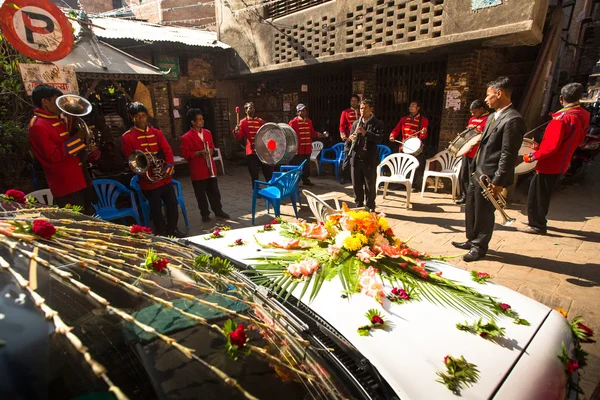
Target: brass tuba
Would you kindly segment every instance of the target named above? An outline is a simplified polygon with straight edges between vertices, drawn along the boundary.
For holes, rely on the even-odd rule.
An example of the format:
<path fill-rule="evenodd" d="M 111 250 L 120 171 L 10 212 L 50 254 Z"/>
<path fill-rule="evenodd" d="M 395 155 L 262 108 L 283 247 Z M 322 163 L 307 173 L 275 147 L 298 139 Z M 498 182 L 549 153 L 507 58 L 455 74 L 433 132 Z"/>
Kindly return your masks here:
<path fill-rule="evenodd" d="M 164 179 L 165 175 L 165 161 L 154 156 L 148 151 L 144 152 L 139 150 L 135 150 L 128 156 L 128 164 L 130 168 L 135 174 L 140 175 L 145 174 L 146 178 L 151 182 L 155 182 Z"/>
<path fill-rule="evenodd" d="M 89 149 L 95 142 L 94 136 L 89 127 L 81 117 L 85 116 L 91 113 L 93 107 L 90 102 L 81 96 L 70 94 L 60 96 L 56 100 L 56 105 L 67 117 L 67 126 L 70 132 L 72 132 L 72 128 L 76 125 L 75 131 L 82 130 L 85 132 L 86 136 L 85 142 Z"/>
<path fill-rule="evenodd" d="M 514 218 L 510 218 L 504 210 L 507 204 L 506 200 L 502 194 L 498 194 L 498 197 L 494 196 L 490 188 L 491 181 L 489 177 L 484 174 L 477 178 L 475 176 L 475 172 L 471 176 L 475 177 L 478 183 L 482 189 L 482 194 L 484 198 L 491 202 L 495 209 L 499 211 L 503 219 L 502 226 L 510 226 L 515 220 Z"/>

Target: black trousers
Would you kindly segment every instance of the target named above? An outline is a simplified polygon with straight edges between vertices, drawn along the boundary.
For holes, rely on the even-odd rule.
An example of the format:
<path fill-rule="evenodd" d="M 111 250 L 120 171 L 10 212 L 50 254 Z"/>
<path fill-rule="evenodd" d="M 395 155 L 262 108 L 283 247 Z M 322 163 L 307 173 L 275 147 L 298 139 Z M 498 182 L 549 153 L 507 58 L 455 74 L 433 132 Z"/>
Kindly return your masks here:
<path fill-rule="evenodd" d="M 292 160 L 292 165 L 299 165 L 305 160 L 307 161 L 306 162 L 303 167 L 302 175 L 302 179 L 303 183 L 309 182 L 310 180 L 310 155 L 312 154 L 296 154 Z"/>
<path fill-rule="evenodd" d="M 470 178 L 470 174 L 471 166 L 474 159 L 464 156 L 462 158 L 462 164 L 461 169 L 459 175 L 459 180 L 461 193 L 460 197 L 466 198 L 467 191 L 469 184 Z"/>
<path fill-rule="evenodd" d="M 466 209 L 466 236 L 471 245 L 476 247 L 484 256 L 488 249 L 489 243 L 492 237 L 495 221 L 495 209 L 491 202 L 487 200 L 483 197 L 481 188 L 474 178 L 471 178 L 468 185 L 465 211 Z"/>
<path fill-rule="evenodd" d="M 415 174 L 412 187 L 415 188 L 420 189 L 422 185 L 422 183 L 424 172 L 426 160 L 427 159 L 425 155 L 425 154 L 422 153 L 417 156 L 416 157 L 419 163 L 419 167 L 415 170 Z"/>
<path fill-rule="evenodd" d="M 265 181 L 270 181 L 272 177 L 273 173 L 273 166 L 265 164 L 261 162 L 257 155 L 254 154 L 246 155 L 248 163 L 248 168 L 252 181 L 252 187 L 254 187 L 254 181 L 259 179 L 259 170 L 262 170 L 264 177 Z"/>
<path fill-rule="evenodd" d="M 375 209 L 376 189 L 376 164 L 357 159 L 351 159 L 350 162 L 351 175 L 353 188 L 355 195 L 355 203 L 361 203 L 365 204 L 365 196 L 366 198 L 366 207 L 370 209 Z"/>
<path fill-rule="evenodd" d="M 222 213 L 222 208 L 220 192 L 218 187 L 217 178 L 209 178 L 205 179 L 192 181 L 195 194 L 202 217 L 206 217 L 210 216 L 209 205 L 210 202 L 210 207 L 215 214 Z"/>
<path fill-rule="evenodd" d="M 68 204 L 80 206 L 84 208 L 84 213 L 87 215 L 93 215 L 94 213 L 93 207 L 91 206 L 93 197 L 93 187 L 88 187 L 75 192 L 59 197 L 54 197 L 53 202 L 57 205 L 62 208 Z"/>
<path fill-rule="evenodd" d="M 558 174 L 541 174 L 536 172 L 530 183 L 528 195 L 528 201 L 527 210 L 529 225 L 530 226 L 545 233 L 547 229 L 547 221 L 546 217 L 549 209 L 551 194 L 554 186 L 560 175 Z"/>
<path fill-rule="evenodd" d="M 175 190 L 172 184 L 170 183 L 155 189 L 149 190 L 142 190 L 144 197 L 149 201 L 151 218 L 154 222 L 156 230 L 155 234 L 162 235 L 175 235 L 177 227 L 179 213 Z M 165 204 L 167 217 L 167 222 L 165 223 L 162 212 L 162 201 Z"/>

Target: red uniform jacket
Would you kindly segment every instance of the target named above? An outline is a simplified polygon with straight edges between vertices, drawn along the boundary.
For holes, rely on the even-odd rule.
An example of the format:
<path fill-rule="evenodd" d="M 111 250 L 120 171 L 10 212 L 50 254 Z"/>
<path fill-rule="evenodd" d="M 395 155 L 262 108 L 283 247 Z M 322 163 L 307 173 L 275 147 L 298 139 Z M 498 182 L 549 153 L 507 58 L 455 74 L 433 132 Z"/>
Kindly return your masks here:
<path fill-rule="evenodd" d="M 589 129 L 590 113 L 578 106 L 565 108 L 554 114 L 552 120 L 546 129 L 539 150 L 534 152 L 534 156 L 538 161 L 536 167 L 537 173 L 550 174 L 561 174 L 566 172 L 572 157 L 576 149 L 583 141 Z"/>
<path fill-rule="evenodd" d="M 192 181 L 203 180 L 210 178 L 211 174 L 206 159 L 202 156 L 196 155 L 196 152 L 208 148 L 215 149 L 211 132 L 206 129 L 202 129 L 203 140 L 201 140 L 199 133 L 193 129 L 191 129 L 181 137 L 180 148 L 183 156 L 188 162 L 190 172 Z M 216 174 L 216 164 L 211 157 L 212 169 Z"/>
<path fill-rule="evenodd" d="M 79 153 L 85 149 L 85 143 L 76 136 L 70 136 L 63 119 L 36 108 L 33 116 L 29 124 L 29 131 L 28 135 L 34 155 L 38 159 L 44 170 L 49 187 L 54 197 L 62 197 L 80 190 L 85 189 L 87 185 Z"/>
<path fill-rule="evenodd" d="M 347 137 L 352 133 L 351 130 L 353 123 L 358 119 L 359 115 L 359 111 L 352 108 L 348 108 L 350 109 L 343 110 L 341 114 L 339 127 L 340 137 L 343 133 Z"/>
<path fill-rule="evenodd" d="M 391 134 L 395 139 L 401 132 L 402 136 L 402 141 L 406 141 L 409 137 L 419 137 L 422 141 L 426 138 L 428 134 L 427 130 L 429 121 L 425 116 L 424 118 L 421 114 L 417 114 L 414 118 L 409 115 L 402 117 L 399 122 L 393 130 Z M 421 133 L 417 135 L 417 134 L 421 129 Z"/>
<path fill-rule="evenodd" d="M 145 174 L 139 176 L 139 182 L 141 190 L 151 190 L 172 183 L 171 175 L 174 171 L 174 159 L 172 150 L 161 130 L 151 127 L 147 127 L 145 131 L 139 129 L 135 127 L 123 133 L 121 140 L 121 149 L 126 159 L 135 150 L 148 151 L 155 157 L 161 149 L 164 154 L 166 171 L 167 175 L 164 179 L 152 183 L 147 179 Z"/>
<path fill-rule="evenodd" d="M 481 133 L 482 133 L 485 128 L 489 114 L 490 113 L 486 113 L 479 117 L 480 118 L 474 117 L 470 118 L 468 123 L 467 128 L 474 128 Z M 476 144 L 470 151 L 464 155 L 469 158 L 474 158 L 475 155 L 480 144 Z"/>
<path fill-rule="evenodd" d="M 289 125 L 293 128 L 296 133 L 298 140 L 298 147 L 297 154 L 299 155 L 312 154 L 312 138 L 318 138 L 318 132 L 315 131 L 311 120 L 307 118 L 303 120 L 297 117 L 290 121 L 289 120 Z"/>
<path fill-rule="evenodd" d="M 260 127 L 264 125 L 265 121 L 260 118 L 251 118 L 245 117 L 240 122 L 240 128 L 237 135 L 234 130 L 234 134 L 237 140 L 242 140 L 244 137 L 246 140 L 246 155 L 255 154 L 254 147 L 254 143 L 256 134 Z"/>

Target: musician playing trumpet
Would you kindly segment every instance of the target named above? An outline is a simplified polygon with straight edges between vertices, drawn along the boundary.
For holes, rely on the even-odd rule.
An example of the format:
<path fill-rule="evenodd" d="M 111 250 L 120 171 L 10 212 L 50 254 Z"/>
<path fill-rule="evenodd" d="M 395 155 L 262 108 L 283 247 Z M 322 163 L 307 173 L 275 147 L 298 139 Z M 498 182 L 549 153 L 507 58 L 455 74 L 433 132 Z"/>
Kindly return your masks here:
<path fill-rule="evenodd" d="M 57 97 L 64 95 L 60 90 L 48 85 L 39 85 L 34 88 L 32 95 L 33 102 L 36 107 L 34 114 L 29 124 L 28 137 L 32 147 L 32 151 L 44 170 L 49 188 L 54 198 L 54 204 L 63 207 L 68 204 L 82 206 L 87 214 L 91 214 L 91 203 L 89 179 L 80 156 L 84 155 L 87 149 L 84 132 L 69 132 L 64 120 L 60 118 L 61 112 L 56 103 Z"/>
<path fill-rule="evenodd" d="M 511 185 L 514 180 L 514 167 L 525 132 L 525 124 L 524 120 L 517 110 L 513 108 L 511 98 L 513 86 L 509 78 L 505 77 L 501 77 L 487 84 L 487 95 L 485 100 L 489 107 L 496 111 L 489 116 L 480 144 L 472 164 L 470 173 L 474 174 L 471 179 L 467 190 L 466 209 L 466 242 L 452 242 L 453 246 L 470 251 L 462 258 L 467 262 L 476 261 L 486 256 L 494 228 L 496 208 L 493 201 L 487 200 L 482 191 L 482 185 L 486 187 L 486 195 L 495 199 L 499 199 L 503 189 Z"/>
<path fill-rule="evenodd" d="M 139 175 L 139 185 L 144 196 L 148 200 L 150 207 L 150 215 L 155 225 L 155 233 L 159 235 L 182 236 L 177 230 L 178 216 L 178 207 L 175 190 L 172 183 L 172 176 L 174 172 L 174 158 L 172 150 L 162 131 L 148 125 L 148 109 L 140 102 L 134 102 L 129 105 L 128 111 L 134 125 L 132 129 L 125 132 L 121 138 L 121 150 L 126 159 L 136 150 L 149 153 L 153 158 L 165 160 L 161 171 L 153 171 L 151 176 L 163 177 L 152 181 L 144 174 Z M 166 206 L 167 222 L 165 223 L 162 212 L 162 201 Z"/>
<path fill-rule="evenodd" d="M 461 198 L 456 200 L 456 204 L 460 205 L 466 203 L 466 195 L 470 177 L 470 173 L 469 173 L 473 159 L 479 147 L 479 143 L 478 143 L 470 149 L 462 158 L 462 165 L 459 177 L 461 193 Z M 470 106 L 470 111 L 471 117 L 468 122 L 467 129 L 474 129 L 481 133 L 484 131 L 489 113 L 486 109 L 485 104 L 482 100 L 478 99 L 472 102 Z"/>
<path fill-rule="evenodd" d="M 415 137 L 419 139 L 423 142 L 428 136 L 428 130 L 429 120 L 421 114 L 421 105 L 419 101 L 412 101 L 409 106 L 409 115 L 403 116 L 390 134 L 389 138 L 390 142 L 394 142 L 399 135 L 401 135 L 401 142 L 405 142 L 409 138 Z M 419 161 L 419 167 L 416 172 L 415 177 L 415 183 L 413 184 L 413 188 L 417 188 L 421 186 L 421 180 L 423 175 L 425 155 L 421 155 L 417 157 Z M 403 146 L 400 143 L 399 147 L 399 151 L 402 151 Z"/>
<path fill-rule="evenodd" d="M 212 156 L 215 148 L 212 135 L 210 131 L 204 128 L 204 120 L 203 111 L 199 109 L 190 109 L 187 114 L 188 120 L 190 121 L 191 129 L 181 137 L 180 147 L 182 155 L 188 162 L 192 183 L 202 218 L 202 222 L 210 222 L 210 216 L 209 204 L 216 217 L 225 219 L 229 219 L 229 215 L 223 211 L 222 206 L 220 192 L 218 186 L 216 172 L 216 164 Z"/>

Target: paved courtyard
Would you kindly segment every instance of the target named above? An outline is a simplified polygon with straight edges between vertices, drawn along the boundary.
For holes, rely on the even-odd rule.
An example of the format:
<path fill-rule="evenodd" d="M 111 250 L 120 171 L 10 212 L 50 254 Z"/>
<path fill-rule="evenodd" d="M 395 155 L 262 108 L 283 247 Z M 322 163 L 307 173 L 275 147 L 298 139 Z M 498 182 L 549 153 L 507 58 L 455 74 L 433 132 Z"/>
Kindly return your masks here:
<path fill-rule="evenodd" d="M 458 257 L 449 262 L 467 270 L 474 269 L 492 274 L 494 281 L 535 299 L 551 307 L 560 307 L 568 311 L 569 319 L 580 314 L 599 337 L 600 333 L 600 226 L 600 170 L 592 165 L 582 185 L 560 187 L 554 195 L 549 216 L 548 236 L 539 236 L 518 232 L 515 227 L 526 221 L 525 211 L 527 183 L 518 187 L 507 213 L 518 220 L 513 226 L 505 228 L 497 225 L 487 258 L 468 265 Z M 411 246 L 434 255 L 458 255 L 461 251 L 451 246 L 451 241 L 464 239 L 464 210 L 451 201 L 449 182 L 445 180 L 446 187 L 435 193 L 430 188 L 422 198 L 419 193 L 413 193 L 411 199 L 412 209 L 405 209 L 405 191 L 392 191 L 384 201 L 380 190 L 377 200 L 377 211 L 386 213 L 396 234 L 403 239 L 411 238 Z M 252 192 L 249 174 L 245 166 L 226 163 L 226 174 L 218 177 L 224 210 L 231 215 L 231 220 L 226 222 L 232 229 L 251 226 L 251 206 Z M 202 223 L 189 177 L 178 171 L 177 178 L 182 182 L 190 225 L 188 236 L 208 233 L 220 220 L 213 219 L 208 223 Z M 584 345 L 584 349 L 590 353 L 588 365 L 582 378 L 582 386 L 588 399 L 600 381 L 600 343 Z M 316 194 L 335 193 L 352 206 L 353 194 L 351 184 L 341 185 L 335 181 L 327 166 L 327 176 L 313 176 L 314 187 L 307 188 Z M 274 216 L 266 214 L 264 201 L 258 200 L 257 205 L 256 225 L 269 223 Z M 305 202 L 299 211 L 299 216 L 313 221 L 310 210 Z M 294 216 L 291 204 L 282 205 L 282 218 L 290 218 Z M 184 231 L 183 218 L 180 218 L 180 229 Z"/>

